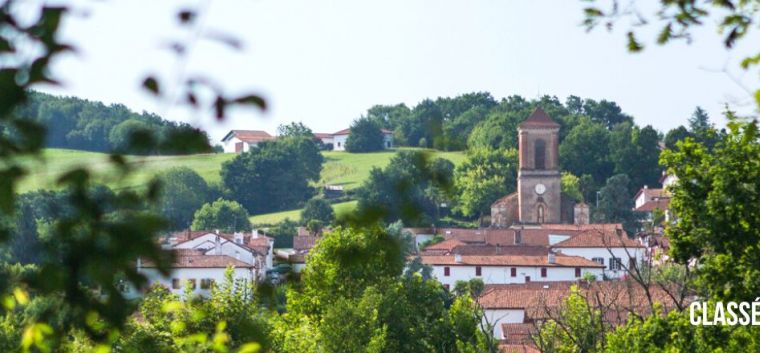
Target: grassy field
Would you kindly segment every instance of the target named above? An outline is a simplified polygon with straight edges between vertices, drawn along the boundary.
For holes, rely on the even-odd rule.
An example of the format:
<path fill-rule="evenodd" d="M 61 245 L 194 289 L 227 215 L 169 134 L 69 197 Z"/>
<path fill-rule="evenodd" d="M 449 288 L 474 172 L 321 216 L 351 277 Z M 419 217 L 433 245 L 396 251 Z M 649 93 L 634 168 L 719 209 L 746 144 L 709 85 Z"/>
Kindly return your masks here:
<path fill-rule="evenodd" d="M 28 159 L 23 161 L 31 170 L 20 186 L 18 191 L 23 192 L 39 189 L 55 188 L 55 180 L 63 173 L 77 167 L 86 166 L 93 170 L 99 181 L 117 189 L 123 188 L 140 187 L 156 174 L 173 167 L 185 166 L 195 170 L 208 182 L 216 182 L 220 180 L 219 173 L 222 163 L 235 157 L 235 154 L 205 154 L 182 156 L 131 156 L 127 159 L 134 172 L 127 179 L 120 179 L 108 161 L 108 155 L 103 153 L 58 149 L 46 149 L 43 154 L 44 163 L 38 160 Z M 368 177 L 372 167 L 384 167 L 398 150 L 391 150 L 375 153 L 355 154 L 344 152 L 324 152 L 325 162 L 319 184 L 343 185 L 346 191 L 357 187 Z M 464 156 L 461 152 L 441 152 L 431 151 L 434 155 L 448 159 L 457 164 L 463 162 Z"/>
<path fill-rule="evenodd" d="M 295 221 L 300 219 L 301 208 L 294 210 L 284 211 L 273 213 L 258 215 L 250 217 L 250 221 L 255 225 L 269 225 L 278 223 L 287 219 Z M 353 211 L 356 207 L 358 201 L 346 201 L 348 202 L 337 203 L 332 205 L 334 211 L 337 216 Z"/>

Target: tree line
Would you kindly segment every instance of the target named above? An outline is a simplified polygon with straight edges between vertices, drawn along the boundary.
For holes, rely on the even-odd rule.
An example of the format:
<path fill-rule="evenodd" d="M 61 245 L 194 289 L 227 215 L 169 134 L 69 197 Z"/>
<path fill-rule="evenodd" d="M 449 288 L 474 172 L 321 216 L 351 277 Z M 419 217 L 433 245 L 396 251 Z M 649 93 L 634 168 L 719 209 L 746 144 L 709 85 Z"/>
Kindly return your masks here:
<path fill-rule="evenodd" d="M 22 119 L 29 120 L 43 126 L 45 130 L 45 147 L 62 148 L 102 152 L 120 152 L 144 154 L 179 154 L 186 153 L 181 147 L 187 144 L 209 145 L 209 140 L 205 132 L 195 128 L 188 124 L 164 119 L 156 114 L 146 112 L 136 113 L 121 104 L 106 105 L 101 102 L 87 100 L 74 97 L 61 97 L 39 92 L 31 91 L 25 104 L 15 109 L 13 114 Z M 0 132 L 12 135 L 14 129 L 5 129 Z M 150 147 L 141 140 L 154 140 Z"/>

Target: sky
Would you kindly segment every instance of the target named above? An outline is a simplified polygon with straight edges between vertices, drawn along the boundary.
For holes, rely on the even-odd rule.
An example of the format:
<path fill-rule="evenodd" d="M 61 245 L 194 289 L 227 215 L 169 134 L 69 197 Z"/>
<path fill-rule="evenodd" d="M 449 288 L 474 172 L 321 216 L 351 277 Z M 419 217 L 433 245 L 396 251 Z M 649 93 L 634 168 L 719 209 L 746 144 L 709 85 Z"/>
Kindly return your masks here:
<path fill-rule="evenodd" d="M 257 129 L 275 133 L 277 125 L 299 120 L 317 132 L 334 132 L 347 127 L 373 105 L 404 103 L 411 107 L 426 98 L 457 95 L 475 91 L 488 91 L 498 99 L 515 94 L 530 98 L 553 94 L 563 101 L 568 95 L 616 101 L 640 125 L 651 125 L 662 132 L 685 123 L 697 105 L 706 109 L 718 125 L 726 124 L 721 114 L 726 103 L 742 113 L 757 114 L 742 84 L 752 87 L 757 77 L 740 70 L 737 62 L 754 51 L 750 43 L 757 43 L 758 36 L 745 38 L 734 50 L 725 50 L 713 25 L 695 32 L 695 43 L 678 42 L 664 47 L 653 44 L 654 31 L 640 30 L 647 48 L 644 53 L 633 54 L 626 52 L 624 34 L 630 23 L 623 21 L 612 33 L 601 28 L 589 33 L 581 26 L 583 1 L 408 0 L 359 1 L 351 0 L 231 0 L 219 1 L 129 0 L 74 1 L 75 15 L 65 22 L 61 38 L 77 47 L 77 53 L 55 61 L 52 73 L 64 84 L 60 87 L 40 87 L 42 91 L 125 105 L 134 110 L 155 112 L 168 119 L 188 122 L 206 129 L 216 142 L 230 129 Z M 211 111 L 192 112 L 170 103 L 171 99 L 157 100 L 138 87 L 147 74 L 158 75 L 170 91 L 183 75 L 202 74 L 220 82 L 229 94 L 260 92 L 270 105 L 265 113 L 252 109 L 236 109 L 223 123 L 216 122 Z M 242 40 L 242 50 L 233 50 L 221 44 L 203 39 L 196 41 L 186 60 L 178 60 L 165 47 L 173 39 L 187 39 L 191 34 L 181 30 L 174 16 L 178 8 L 201 7 L 204 33 L 223 32 Z"/>

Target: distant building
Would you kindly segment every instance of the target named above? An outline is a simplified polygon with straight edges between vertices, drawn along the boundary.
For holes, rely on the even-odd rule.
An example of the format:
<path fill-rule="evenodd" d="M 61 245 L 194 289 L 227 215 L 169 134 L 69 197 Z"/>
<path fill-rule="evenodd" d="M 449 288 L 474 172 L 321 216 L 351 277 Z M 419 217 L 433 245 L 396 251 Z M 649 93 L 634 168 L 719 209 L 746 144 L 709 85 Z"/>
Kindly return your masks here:
<path fill-rule="evenodd" d="M 344 129 L 334 133 L 332 135 L 333 151 L 346 151 L 346 143 L 350 134 L 350 128 L 348 129 Z M 384 149 L 388 149 L 393 148 L 393 132 L 386 129 L 382 129 L 383 137 L 384 137 L 383 146 Z"/>
<path fill-rule="evenodd" d="M 251 233 L 224 233 L 204 231 L 185 231 L 175 233 L 166 238 L 162 247 L 175 253 L 175 260 L 171 267 L 171 273 L 167 276 L 163 276 L 152 262 L 137 259 L 138 272 L 146 276 L 151 284 L 157 283 L 163 285 L 175 294 L 181 295 L 186 292 L 187 286 L 191 286 L 190 292 L 200 296 L 209 295 L 212 283 L 222 283 L 227 267 L 233 267 L 233 279 L 249 282 L 266 280 L 266 270 L 271 269 L 273 265 L 273 239 L 260 234 L 255 230 Z"/>
<path fill-rule="evenodd" d="M 232 130 L 221 140 L 225 153 L 240 153 L 249 151 L 251 147 L 257 146 L 259 142 L 273 140 L 276 138 L 265 131 L 259 130 Z"/>

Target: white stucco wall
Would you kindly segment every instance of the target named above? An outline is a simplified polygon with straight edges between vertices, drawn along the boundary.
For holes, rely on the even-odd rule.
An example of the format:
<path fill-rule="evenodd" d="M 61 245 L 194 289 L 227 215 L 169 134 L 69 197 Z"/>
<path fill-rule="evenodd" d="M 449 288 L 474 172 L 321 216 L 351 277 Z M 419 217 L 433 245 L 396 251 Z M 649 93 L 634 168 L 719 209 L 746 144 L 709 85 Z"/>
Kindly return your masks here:
<path fill-rule="evenodd" d="M 484 328 L 486 323 L 493 325 L 493 336 L 498 339 L 503 339 L 502 329 L 501 324 L 518 323 L 524 323 L 525 313 L 523 309 L 485 309 L 483 317 Z"/>
<path fill-rule="evenodd" d="M 220 242 L 221 253 L 219 255 L 226 255 L 252 265 L 256 265 L 253 253 L 249 250 L 235 243 L 221 237 Z M 178 244 L 173 248 L 178 249 L 198 249 L 209 250 L 215 248 L 216 234 L 209 233 L 200 237 Z M 212 250 L 208 255 L 217 255 L 216 250 Z"/>
<path fill-rule="evenodd" d="M 599 268 L 581 268 L 581 277 L 575 277 L 575 267 L 547 267 L 547 277 L 541 277 L 541 267 L 488 266 L 481 266 L 481 276 L 476 276 L 476 266 L 448 266 L 450 269 L 450 276 L 444 276 L 446 266 L 438 265 L 433 265 L 433 275 L 444 285 L 448 285 L 452 290 L 457 281 L 468 281 L 474 278 L 479 278 L 483 280 L 484 284 L 499 284 L 522 283 L 526 283 L 526 277 L 530 277 L 530 282 L 539 282 L 570 281 L 582 278 L 585 273 L 589 272 L 595 275 L 601 280 L 603 271 Z M 516 268 L 516 277 L 511 277 L 511 268 Z"/>
<path fill-rule="evenodd" d="M 384 138 L 383 147 L 385 149 L 392 148 L 394 147 L 393 140 L 393 135 L 391 134 L 383 134 Z"/>
<path fill-rule="evenodd" d="M 333 138 L 333 150 L 338 151 L 345 151 L 345 145 L 349 135 L 334 135 Z"/>
<path fill-rule="evenodd" d="M 154 268 L 142 268 L 138 271 L 147 277 L 150 285 L 158 283 L 166 287 L 174 294 L 181 295 L 185 293 L 185 287 L 187 280 L 196 279 L 196 288 L 192 294 L 205 296 L 209 295 L 211 291 L 201 288 L 201 279 L 213 279 L 217 285 L 224 282 L 224 275 L 227 268 L 184 268 L 174 269 L 168 277 L 164 277 Z M 253 281 L 254 276 L 252 270 L 247 268 L 235 268 L 233 276 L 236 279 L 242 279 L 246 281 Z M 172 288 L 173 279 L 179 279 L 181 286 L 177 289 Z"/>
<path fill-rule="evenodd" d="M 635 257 L 637 264 L 643 260 L 645 255 L 645 248 L 610 248 L 609 250 L 606 248 L 553 248 L 553 249 L 566 255 L 579 256 L 591 260 L 596 257 L 600 257 L 604 259 L 605 268 L 604 273 L 611 278 L 618 278 L 627 273 L 626 269 L 629 265 L 629 257 Z M 623 268 L 617 272 L 610 269 L 610 258 L 614 256 L 621 259 Z"/>
<path fill-rule="evenodd" d="M 229 140 L 225 141 L 222 142 L 225 154 L 226 153 L 236 153 L 235 146 L 237 143 L 242 142 L 243 144 L 243 151 L 241 152 L 245 152 L 249 151 L 250 147 L 249 143 L 245 142 L 243 142 L 238 138 L 233 136 Z"/>

